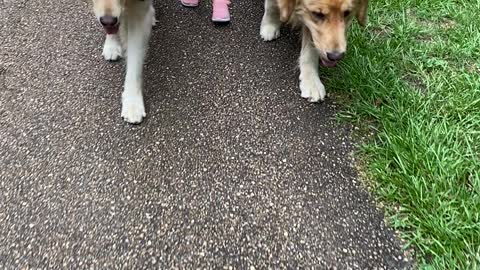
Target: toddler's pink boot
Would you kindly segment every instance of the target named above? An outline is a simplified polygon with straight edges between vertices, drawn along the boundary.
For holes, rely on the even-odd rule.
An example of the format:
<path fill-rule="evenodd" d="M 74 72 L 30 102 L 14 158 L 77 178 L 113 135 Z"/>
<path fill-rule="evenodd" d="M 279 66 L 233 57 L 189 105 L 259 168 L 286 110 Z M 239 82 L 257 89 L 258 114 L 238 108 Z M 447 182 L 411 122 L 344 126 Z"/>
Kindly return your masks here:
<path fill-rule="evenodd" d="M 199 4 L 199 0 L 180 0 L 182 5 L 186 7 L 197 7 Z"/>
<path fill-rule="evenodd" d="M 214 22 L 218 22 L 222 23 L 231 21 L 230 20 L 230 16 L 229 9 L 230 1 L 228 0 L 212 0 L 213 11 L 212 14 L 212 21 Z"/>

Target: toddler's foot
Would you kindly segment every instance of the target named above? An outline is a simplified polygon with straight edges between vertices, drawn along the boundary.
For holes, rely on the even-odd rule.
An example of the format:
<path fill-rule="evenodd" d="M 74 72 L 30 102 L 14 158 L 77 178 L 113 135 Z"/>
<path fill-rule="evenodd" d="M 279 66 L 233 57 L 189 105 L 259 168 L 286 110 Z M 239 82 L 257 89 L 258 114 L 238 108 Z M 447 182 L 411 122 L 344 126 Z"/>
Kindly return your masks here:
<path fill-rule="evenodd" d="M 213 4 L 212 21 L 215 22 L 229 22 L 230 20 L 230 16 L 229 9 L 228 5 L 230 4 L 230 0 L 213 0 L 212 6 Z"/>
<path fill-rule="evenodd" d="M 199 4 L 199 0 L 180 0 L 182 5 L 186 7 L 197 7 Z"/>

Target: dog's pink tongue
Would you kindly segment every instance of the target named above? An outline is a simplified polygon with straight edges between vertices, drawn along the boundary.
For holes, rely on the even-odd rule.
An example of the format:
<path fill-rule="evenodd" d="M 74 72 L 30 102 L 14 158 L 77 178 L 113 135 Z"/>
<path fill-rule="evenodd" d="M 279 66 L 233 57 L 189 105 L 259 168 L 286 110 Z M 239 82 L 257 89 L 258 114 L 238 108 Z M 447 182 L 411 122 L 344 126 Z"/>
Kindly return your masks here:
<path fill-rule="evenodd" d="M 336 67 L 337 63 L 336 61 L 328 61 L 321 58 L 321 64 L 326 67 Z"/>
<path fill-rule="evenodd" d="M 115 34 L 117 33 L 119 28 L 117 27 L 119 26 L 115 26 L 113 27 L 104 27 L 105 30 L 107 34 Z"/>

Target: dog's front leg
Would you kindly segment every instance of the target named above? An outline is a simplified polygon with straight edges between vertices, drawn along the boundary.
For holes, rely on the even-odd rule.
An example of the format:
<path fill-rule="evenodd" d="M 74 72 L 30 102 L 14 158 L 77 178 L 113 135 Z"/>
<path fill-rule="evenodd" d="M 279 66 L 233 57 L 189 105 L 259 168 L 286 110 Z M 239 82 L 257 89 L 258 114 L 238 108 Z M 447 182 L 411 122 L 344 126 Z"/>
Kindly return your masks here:
<path fill-rule="evenodd" d="M 148 6 L 142 10 L 145 10 L 144 14 L 140 14 L 132 13 L 128 15 L 129 17 L 127 23 L 127 67 L 124 90 L 122 97 L 122 108 L 121 115 L 127 123 L 140 123 L 146 115 L 143 97 L 143 68 L 146 51 L 147 46 L 151 31 L 151 27 L 153 22 L 153 14 Z M 138 5 L 148 4 L 147 3 L 139 2 Z"/>
<path fill-rule="evenodd" d="M 122 46 L 118 34 L 107 34 L 106 37 L 104 45 L 102 54 L 106 61 L 115 61 L 122 57 Z"/>
<path fill-rule="evenodd" d="M 280 28 L 281 24 L 280 17 L 280 13 L 279 9 L 275 0 L 265 0 L 265 11 L 262 20 L 260 30 L 260 34 L 264 41 L 269 41 L 274 40 L 280 36 Z"/>
<path fill-rule="evenodd" d="M 304 27 L 303 31 L 302 40 L 302 47 L 300 56 L 299 60 L 300 72 L 299 80 L 300 78 L 300 84 L 301 96 L 307 99 L 311 102 L 317 102 L 324 99 L 326 94 L 324 85 L 322 83 L 319 77 L 318 70 L 319 55 L 312 42 L 309 30 Z"/>

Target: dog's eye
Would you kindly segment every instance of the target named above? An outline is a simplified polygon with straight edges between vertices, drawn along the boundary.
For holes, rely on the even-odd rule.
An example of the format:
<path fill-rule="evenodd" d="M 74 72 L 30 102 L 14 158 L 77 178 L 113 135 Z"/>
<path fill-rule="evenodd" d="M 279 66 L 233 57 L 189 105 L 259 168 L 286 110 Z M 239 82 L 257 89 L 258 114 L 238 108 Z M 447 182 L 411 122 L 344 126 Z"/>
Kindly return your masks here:
<path fill-rule="evenodd" d="M 320 12 L 313 12 L 314 17 L 319 20 L 324 20 L 325 18 L 325 14 L 324 14 Z"/>
<path fill-rule="evenodd" d="M 344 13 L 344 17 L 348 17 L 351 13 L 350 11 L 345 11 Z"/>

